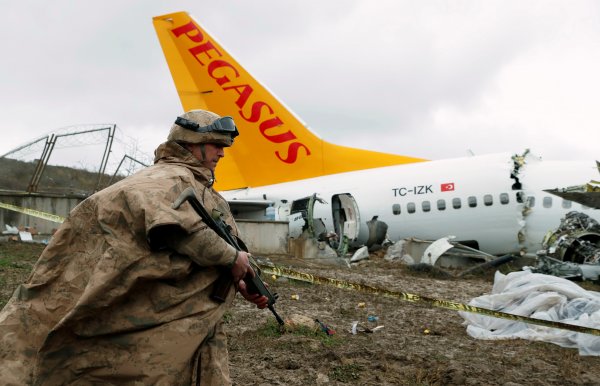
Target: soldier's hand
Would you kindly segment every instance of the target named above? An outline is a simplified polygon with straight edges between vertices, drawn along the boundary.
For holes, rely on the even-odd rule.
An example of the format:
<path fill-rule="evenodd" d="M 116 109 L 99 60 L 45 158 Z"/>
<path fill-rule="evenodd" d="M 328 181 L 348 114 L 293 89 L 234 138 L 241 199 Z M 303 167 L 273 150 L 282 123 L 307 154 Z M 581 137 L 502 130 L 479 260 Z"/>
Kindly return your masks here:
<path fill-rule="evenodd" d="M 268 298 L 257 293 L 253 294 L 248 293 L 246 283 L 242 280 L 238 282 L 238 290 L 246 300 L 257 305 L 257 308 L 262 309 L 266 308 L 268 304 Z"/>
<path fill-rule="evenodd" d="M 253 278 L 254 272 L 250 267 L 249 258 L 247 257 L 251 254 L 243 251 L 237 251 L 238 255 L 234 265 L 232 266 L 231 271 L 234 281 L 234 283 L 238 283 L 242 279 L 248 274 L 250 273 Z"/>

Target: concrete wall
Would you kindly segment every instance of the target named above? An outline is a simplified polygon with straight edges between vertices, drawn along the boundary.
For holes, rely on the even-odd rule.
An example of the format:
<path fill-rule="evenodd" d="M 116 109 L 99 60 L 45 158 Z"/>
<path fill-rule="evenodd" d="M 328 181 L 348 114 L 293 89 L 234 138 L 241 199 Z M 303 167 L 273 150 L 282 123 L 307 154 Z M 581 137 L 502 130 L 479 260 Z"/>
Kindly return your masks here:
<path fill-rule="evenodd" d="M 40 194 L 12 193 L 4 193 L 0 192 L 0 202 L 60 216 L 66 217 L 72 209 L 85 198 L 80 196 L 75 197 L 46 195 Z M 39 233 L 49 234 L 61 224 L 40 218 L 6 209 L 0 207 L 0 223 L 1 231 L 5 230 L 5 224 L 18 227 L 35 227 Z"/>
<path fill-rule="evenodd" d="M 242 238 L 252 253 L 264 255 L 283 254 L 288 254 L 288 222 L 274 221 L 242 220 L 237 220 Z M 85 197 L 73 197 L 18 193 L 0 193 L 0 202 L 47 213 L 66 217 L 73 208 L 82 201 Z M 18 227 L 35 227 L 40 234 L 51 234 L 61 224 L 6 209 L 0 207 L 0 223 L 1 231 L 5 230 L 5 224 Z"/>
<path fill-rule="evenodd" d="M 250 252 L 259 255 L 288 254 L 288 233 L 289 229 L 288 222 L 280 221 L 265 221 L 243 220 L 235 220 L 240 230 L 240 236 L 247 246 Z"/>

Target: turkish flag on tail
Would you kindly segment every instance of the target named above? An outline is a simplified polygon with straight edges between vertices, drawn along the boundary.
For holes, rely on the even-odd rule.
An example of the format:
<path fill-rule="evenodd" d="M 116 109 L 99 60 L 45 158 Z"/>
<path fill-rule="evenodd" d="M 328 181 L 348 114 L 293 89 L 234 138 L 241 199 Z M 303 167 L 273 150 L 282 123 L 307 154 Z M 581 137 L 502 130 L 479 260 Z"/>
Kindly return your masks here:
<path fill-rule="evenodd" d="M 454 191 L 455 187 L 453 182 L 449 182 L 451 183 L 443 183 L 440 188 L 441 192 L 452 191 Z"/>

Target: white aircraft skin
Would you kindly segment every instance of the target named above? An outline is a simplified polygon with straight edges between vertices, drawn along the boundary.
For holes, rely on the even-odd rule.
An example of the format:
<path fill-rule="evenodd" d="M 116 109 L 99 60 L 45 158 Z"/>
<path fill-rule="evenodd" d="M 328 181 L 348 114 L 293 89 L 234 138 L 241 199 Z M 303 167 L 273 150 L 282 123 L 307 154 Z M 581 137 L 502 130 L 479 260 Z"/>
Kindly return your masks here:
<path fill-rule="evenodd" d="M 516 180 L 510 177 L 514 166 L 512 155 L 507 153 L 424 162 L 344 173 L 261 187 L 221 192 L 232 205 L 237 201 L 264 200 L 275 203 L 276 207 L 283 208 L 282 199 L 288 203 L 315 193 L 328 204 L 315 204 L 314 217 L 322 219 L 328 230 L 334 230 L 331 204 L 333 195 L 348 193 L 355 199 L 358 209 L 359 234 L 354 244 L 364 243 L 368 237 L 367 221 L 376 216 L 388 225 L 388 236 L 392 241 L 412 237 L 427 240 L 433 240 L 450 235 L 455 236 L 455 241 L 476 240 L 481 251 L 496 255 L 511 253 L 535 254 L 540 248 L 544 235 L 558 226 L 562 217 L 571 210 L 581 211 L 600 221 L 600 214 L 598 210 L 583 207 L 575 202 L 565 209 L 562 199 L 542 190 L 578 185 L 597 177 L 595 162 L 557 161 L 542 161 L 528 154 L 517 175 L 522 186 L 521 190 L 511 189 Z M 477 205 L 471 208 L 468 203 L 469 197 L 476 197 Z M 461 202 L 460 208 L 454 208 L 452 201 L 458 197 Z M 409 213 L 407 208 L 410 202 L 415 205 L 415 213 Z M 430 211 L 423 211 L 423 202 L 430 202 Z M 393 214 L 394 204 L 400 205 L 400 214 Z M 438 200 L 444 200 L 445 210 L 438 209 Z M 503 205 L 500 201 L 500 194 L 509 201 Z M 525 199 L 518 202 L 517 193 L 522 194 Z M 491 196 L 491 206 L 483 202 Z M 535 197 L 534 206 L 530 207 L 531 197 Z M 453 189 L 442 191 L 442 185 Z"/>

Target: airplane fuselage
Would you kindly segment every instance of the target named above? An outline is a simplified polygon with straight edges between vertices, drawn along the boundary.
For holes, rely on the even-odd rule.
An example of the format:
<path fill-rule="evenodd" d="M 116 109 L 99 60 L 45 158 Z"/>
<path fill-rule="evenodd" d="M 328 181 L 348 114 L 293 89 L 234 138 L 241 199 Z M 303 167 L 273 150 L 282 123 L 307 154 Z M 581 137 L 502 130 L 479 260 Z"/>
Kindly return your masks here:
<path fill-rule="evenodd" d="M 224 196 L 231 202 L 238 200 L 266 200 L 274 202 L 276 207 L 283 209 L 292 201 L 314 193 L 328 203 L 315 203 L 313 217 L 320 218 L 329 230 L 336 229 L 331 203 L 338 195 L 349 194 L 356 203 L 358 231 L 354 244 L 364 243 L 369 236 L 366 222 L 376 216 L 388 225 L 388 235 L 391 240 L 412 237 L 429 240 L 451 235 L 458 241 L 475 242 L 479 249 L 491 254 L 516 253 L 522 252 L 533 253 L 540 249 L 544 234 L 558 226 L 563 215 L 572 210 L 581 211 L 600 220 L 598 211 L 559 198 L 542 190 L 577 185 L 596 177 L 597 171 L 593 162 L 572 162 L 542 161 L 530 156 L 523 165 L 515 169 L 515 160 L 508 154 L 494 154 L 378 168 L 333 175 L 268 186 L 223 192 Z"/>

